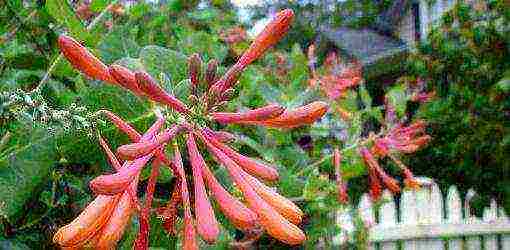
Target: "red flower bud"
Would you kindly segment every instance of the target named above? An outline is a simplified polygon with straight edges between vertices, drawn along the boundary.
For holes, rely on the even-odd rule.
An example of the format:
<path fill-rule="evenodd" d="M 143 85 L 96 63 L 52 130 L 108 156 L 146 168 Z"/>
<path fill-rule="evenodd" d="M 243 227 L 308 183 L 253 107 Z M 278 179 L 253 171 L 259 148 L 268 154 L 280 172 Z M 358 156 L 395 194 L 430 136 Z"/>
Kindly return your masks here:
<path fill-rule="evenodd" d="M 113 113 L 107 110 L 101 110 L 100 112 L 105 114 L 109 119 L 118 129 L 127 134 L 131 141 L 133 141 L 137 142 L 140 140 L 141 136 L 134 128 L 119 117 Z"/>
<path fill-rule="evenodd" d="M 347 183 L 342 179 L 342 175 L 340 167 L 341 163 L 341 154 L 339 149 L 335 148 L 333 155 L 333 164 L 335 168 L 336 181 L 337 181 L 338 196 L 337 197 L 339 202 L 346 204 L 348 203 L 347 187 Z"/>
<path fill-rule="evenodd" d="M 194 54 L 189 57 L 188 62 L 188 70 L 189 78 L 191 82 L 191 86 L 194 91 L 193 92 L 194 94 L 199 84 L 200 78 L 199 80 L 199 75 L 201 71 L 202 67 L 202 60 L 201 60 L 199 55 L 198 54 Z"/>
<path fill-rule="evenodd" d="M 174 149 L 175 153 L 174 158 L 174 163 L 180 177 L 181 186 L 181 196 L 183 201 L 184 215 L 184 229 L 183 250 L 193 250 L 198 249 L 198 245 L 196 239 L 196 234 L 194 225 L 194 221 L 191 213 L 189 197 L 185 175 L 183 166 L 180 152 L 176 144 L 174 144 Z"/>
<path fill-rule="evenodd" d="M 218 61 L 217 61 L 213 59 L 208 62 L 206 71 L 205 76 L 205 80 L 206 82 L 208 87 L 212 86 L 215 82 L 216 80 L 216 76 L 218 64 Z"/>
<path fill-rule="evenodd" d="M 246 171 L 252 174 L 260 177 L 266 180 L 273 181 L 278 179 L 279 177 L 278 173 L 276 169 L 267 165 L 263 163 L 242 155 L 223 144 L 217 140 L 213 138 L 212 134 L 208 133 L 204 130 L 203 131 L 208 141 L 209 141 L 216 147 L 223 151 L 228 157 L 233 159 L 236 163 Z"/>
<path fill-rule="evenodd" d="M 248 124 L 256 124 L 265 126 L 269 127 L 280 128 L 293 128 L 301 126 L 310 124 L 314 122 L 321 117 L 327 112 L 328 108 L 328 104 L 324 102 L 316 101 L 304 106 L 291 110 L 287 110 L 278 117 L 262 121 L 250 122 L 245 122 Z"/>
<path fill-rule="evenodd" d="M 209 134 L 213 136 L 212 137 L 222 143 L 226 143 L 235 140 L 236 136 L 228 132 L 224 131 L 214 131 L 208 128 L 204 128 L 204 131 Z"/>
<path fill-rule="evenodd" d="M 122 167 L 117 173 L 108 175 L 102 175 L 95 178 L 89 183 L 90 186 L 93 191 L 98 194 L 112 195 L 117 194 L 126 190 L 130 184 L 134 179 L 152 156 L 152 154 L 148 155 L 138 159 L 131 163 L 127 162 L 125 164 L 130 166 Z"/>
<path fill-rule="evenodd" d="M 130 70 L 122 66 L 113 64 L 108 67 L 108 71 L 111 76 L 123 87 L 131 91 L 135 94 L 139 96 L 144 96 L 144 93 L 141 91 L 135 78 L 135 74 Z"/>
<path fill-rule="evenodd" d="M 214 120 L 220 123 L 226 124 L 231 123 L 240 123 L 248 121 L 258 121 L 270 119 L 278 116 L 284 112 L 285 108 L 277 104 L 270 104 L 270 105 L 240 113 L 231 113 L 217 112 L 211 114 Z"/>
<path fill-rule="evenodd" d="M 372 200 L 375 201 L 379 200 L 381 198 L 382 194 L 382 186 L 379 179 L 378 180 L 377 174 L 373 168 L 369 168 L 368 170 L 369 180 L 369 194 Z"/>
<path fill-rule="evenodd" d="M 267 49 L 274 45 L 285 35 L 289 28 L 294 16 L 293 10 L 287 9 L 279 12 L 276 16 L 255 39 L 247 50 L 243 54 L 236 64 L 230 68 L 224 76 L 213 85 L 212 89 L 213 93 L 217 96 L 233 86 L 235 83 L 239 74 L 243 71 L 245 67 L 263 55 Z"/>
<path fill-rule="evenodd" d="M 388 189 L 394 193 L 396 193 L 400 192 L 400 188 L 397 181 L 393 178 L 387 175 L 377 162 L 369 150 L 364 147 L 360 149 L 360 151 L 362 157 L 369 170 L 369 175 L 371 170 L 375 171 L 376 175 L 381 178 L 382 181 Z"/>
<path fill-rule="evenodd" d="M 62 53 L 74 67 L 89 77 L 95 79 L 105 81 L 110 83 L 117 84 L 117 82 L 113 79 L 109 73 L 106 65 L 97 58 L 87 49 L 78 42 L 72 38 L 68 36 L 64 35 L 60 35 L 58 39 L 58 44 Z"/>
<path fill-rule="evenodd" d="M 168 93 L 156 83 L 156 81 L 148 74 L 144 72 L 136 72 L 135 77 L 138 83 L 139 87 L 151 100 L 162 103 L 168 106 L 181 113 L 189 113 L 189 110 L 186 105 L 176 98 Z"/>
<path fill-rule="evenodd" d="M 294 17 L 294 12 L 290 9 L 285 9 L 276 14 L 275 18 L 267 25 L 264 29 L 255 39 L 250 46 L 247 51 L 245 51 L 241 57 L 238 62 L 243 68 L 257 59 L 263 55 L 267 49 L 276 44 L 287 32 Z"/>
<path fill-rule="evenodd" d="M 188 134 L 187 145 L 189 156 L 192 168 L 194 184 L 195 214 L 197 221 L 197 233 L 206 241 L 211 244 L 215 242 L 219 234 L 219 226 L 214 214 L 214 211 L 208 199 L 202 176 L 202 169 L 206 168 L 206 165 L 202 157 L 199 152 L 192 134 Z"/>
<path fill-rule="evenodd" d="M 99 137 L 99 142 L 101 146 L 105 152 L 107 156 L 107 158 L 109 162 L 114 168 L 118 172 L 121 168 L 122 167 L 120 163 L 114 154 L 109 147 L 106 141 L 100 136 Z"/>
<path fill-rule="evenodd" d="M 123 145 L 117 149 L 117 153 L 120 158 L 127 160 L 131 160 L 139 158 L 150 153 L 154 151 L 163 144 L 166 143 L 177 135 L 181 131 L 182 127 L 175 125 L 168 129 L 167 129 L 162 133 L 157 136 L 151 141 L 145 141 L 129 144 Z"/>

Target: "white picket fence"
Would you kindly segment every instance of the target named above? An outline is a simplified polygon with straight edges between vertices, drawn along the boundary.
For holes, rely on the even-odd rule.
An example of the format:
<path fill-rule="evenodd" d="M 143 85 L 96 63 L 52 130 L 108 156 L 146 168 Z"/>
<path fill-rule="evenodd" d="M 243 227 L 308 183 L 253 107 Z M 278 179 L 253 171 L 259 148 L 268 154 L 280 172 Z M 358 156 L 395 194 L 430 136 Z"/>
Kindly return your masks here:
<path fill-rule="evenodd" d="M 356 210 L 347 208 L 337 213 L 336 219 L 343 231 L 332 240 L 335 245 L 341 245 L 348 241 L 352 241 L 352 234 L 354 230 L 353 217 L 355 211 L 359 212 L 360 217 L 368 228 L 369 249 L 394 250 L 400 249 L 405 250 L 444 250 L 458 250 L 462 249 L 473 250 L 510 250 L 510 222 L 503 209 L 498 207 L 495 201 L 491 202 L 490 207 L 485 208 L 482 219 L 476 218 L 470 212 L 468 199 L 466 199 L 463 206 L 456 186 L 450 186 L 445 201 L 440 190 L 434 182 L 430 181 L 429 184 L 417 191 L 406 190 L 402 194 L 399 207 L 397 207 L 392 196 L 388 190 L 384 191 L 383 197 L 385 201 L 378 209 L 374 208 L 370 199 L 367 194 L 363 195 Z M 471 189 L 465 197 L 471 196 L 475 192 Z"/>

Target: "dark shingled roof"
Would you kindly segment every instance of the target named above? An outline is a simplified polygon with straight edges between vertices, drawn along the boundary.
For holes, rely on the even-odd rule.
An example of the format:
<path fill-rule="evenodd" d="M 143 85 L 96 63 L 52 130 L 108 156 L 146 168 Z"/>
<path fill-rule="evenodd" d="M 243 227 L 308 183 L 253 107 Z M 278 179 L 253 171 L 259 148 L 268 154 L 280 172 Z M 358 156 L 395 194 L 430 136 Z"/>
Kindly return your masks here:
<path fill-rule="evenodd" d="M 321 31 L 322 35 L 328 40 L 334 43 L 338 48 L 359 60 L 363 66 L 368 66 L 376 63 L 380 60 L 384 58 L 392 57 L 399 54 L 407 52 L 409 48 L 405 43 L 397 39 L 387 36 L 382 35 L 368 28 L 362 29 L 353 29 L 342 27 L 333 29 L 327 28 L 322 28 Z"/>

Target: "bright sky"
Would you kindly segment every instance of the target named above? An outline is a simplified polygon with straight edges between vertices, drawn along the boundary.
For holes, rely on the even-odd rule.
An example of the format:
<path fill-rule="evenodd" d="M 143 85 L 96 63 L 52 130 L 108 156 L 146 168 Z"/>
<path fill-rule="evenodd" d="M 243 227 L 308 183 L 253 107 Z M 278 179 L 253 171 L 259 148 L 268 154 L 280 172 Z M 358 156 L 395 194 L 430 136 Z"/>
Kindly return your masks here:
<path fill-rule="evenodd" d="M 235 6 L 239 7 L 243 7 L 247 6 L 260 4 L 263 1 L 261 0 L 231 0 L 231 1 Z"/>

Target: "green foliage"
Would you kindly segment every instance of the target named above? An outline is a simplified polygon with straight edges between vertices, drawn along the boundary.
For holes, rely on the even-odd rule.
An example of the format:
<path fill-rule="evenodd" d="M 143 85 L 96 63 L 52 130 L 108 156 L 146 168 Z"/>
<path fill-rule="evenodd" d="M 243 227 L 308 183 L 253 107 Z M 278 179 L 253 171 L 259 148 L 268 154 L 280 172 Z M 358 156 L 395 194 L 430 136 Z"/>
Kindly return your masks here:
<path fill-rule="evenodd" d="M 481 195 L 475 199 L 476 207 L 487 204 L 489 197 L 494 196 L 509 210 L 510 190 L 507 185 L 510 178 L 510 166 L 508 161 L 510 149 L 509 138 L 510 119 L 508 111 L 510 107 L 508 95 L 509 45 L 510 39 L 508 27 L 509 21 L 508 8 L 504 9 L 504 1 L 492 1 L 489 5 L 489 11 L 479 12 L 461 3 L 443 17 L 443 23 L 430 33 L 430 38 L 420 49 L 419 53 L 409 59 L 410 73 L 414 76 L 426 79 L 430 87 L 438 90 L 440 98 L 419 109 L 417 115 L 430 122 L 430 132 L 434 139 L 431 146 L 417 155 L 411 162 L 411 166 L 419 174 L 433 177 L 445 186 L 455 184 L 465 190 L 472 187 Z"/>

